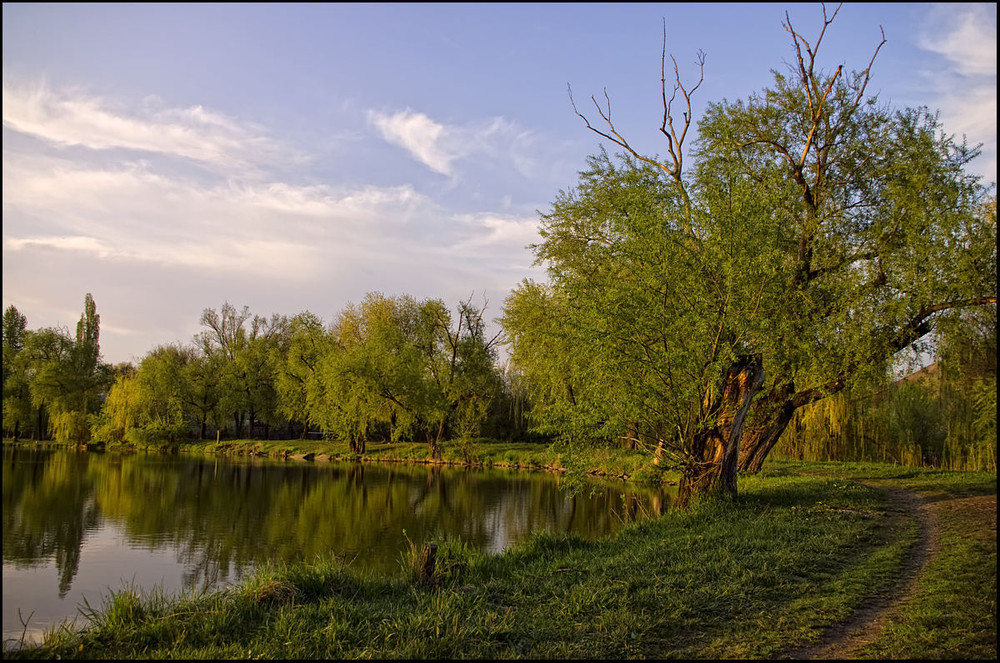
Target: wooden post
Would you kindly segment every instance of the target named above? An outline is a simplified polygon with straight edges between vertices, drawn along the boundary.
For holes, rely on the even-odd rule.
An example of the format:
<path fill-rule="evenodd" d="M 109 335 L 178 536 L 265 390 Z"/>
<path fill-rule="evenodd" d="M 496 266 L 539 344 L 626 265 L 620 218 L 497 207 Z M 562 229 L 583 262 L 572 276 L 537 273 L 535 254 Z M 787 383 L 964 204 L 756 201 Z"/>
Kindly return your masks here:
<path fill-rule="evenodd" d="M 424 546 L 421 556 L 420 567 L 420 581 L 426 584 L 433 584 L 436 558 L 437 545 L 432 543 Z"/>

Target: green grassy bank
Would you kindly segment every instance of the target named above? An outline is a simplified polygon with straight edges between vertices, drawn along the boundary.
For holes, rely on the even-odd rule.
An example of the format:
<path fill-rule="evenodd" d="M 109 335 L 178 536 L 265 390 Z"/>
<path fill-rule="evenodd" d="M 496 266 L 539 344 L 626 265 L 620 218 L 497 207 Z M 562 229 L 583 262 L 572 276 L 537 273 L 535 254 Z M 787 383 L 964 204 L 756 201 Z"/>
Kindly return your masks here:
<path fill-rule="evenodd" d="M 334 560 L 261 570 L 239 586 L 207 594 L 171 597 L 122 590 L 93 611 L 86 631 L 54 630 L 42 646 L 6 654 L 12 658 L 605 658 L 749 658 L 774 656 L 818 638 L 826 625 L 842 620 L 896 582 L 906 551 L 918 539 L 917 521 L 892 506 L 875 484 L 912 490 L 943 506 L 940 547 L 922 575 L 917 596 L 860 655 L 881 658 L 996 658 L 996 476 L 987 474 L 825 463 L 773 462 L 758 476 L 741 478 L 741 496 L 732 502 L 707 503 L 627 527 L 609 540 L 590 542 L 560 535 L 540 534 L 501 555 L 480 554 L 454 542 L 441 542 L 433 582 L 418 578 L 413 560 L 402 560 L 398 577 L 365 575 Z M 961 504 L 993 499 L 993 513 L 961 508 Z M 969 529 L 993 526 L 993 537 L 969 537 Z"/>

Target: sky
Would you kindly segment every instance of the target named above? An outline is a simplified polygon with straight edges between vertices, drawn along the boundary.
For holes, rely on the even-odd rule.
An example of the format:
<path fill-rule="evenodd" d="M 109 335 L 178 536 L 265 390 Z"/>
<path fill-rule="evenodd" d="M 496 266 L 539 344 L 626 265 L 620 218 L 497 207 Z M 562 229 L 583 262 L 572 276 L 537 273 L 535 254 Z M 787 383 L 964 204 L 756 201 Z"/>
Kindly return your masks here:
<path fill-rule="evenodd" d="M 105 362 L 138 361 L 157 345 L 191 342 L 204 309 L 230 303 L 267 317 L 311 311 L 329 324 L 348 303 L 359 303 L 368 292 L 441 299 L 452 308 L 469 298 L 497 318 L 510 291 L 525 278 L 546 278 L 528 246 L 537 240 L 538 221 L 561 190 L 570 189 L 602 142 L 574 113 L 567 90 L 591 120 L 599 120 L 590 97 L 609 98 L 616 127 L 644 154 L 666 153 L 661 134 L 660 58 L 663 40 L 689 86 L 697 79 L 696 53 L 705 52 L 704 81 L 693 100 L 696 119 L 709 102 L 742 99 L 772 83 L 772 71 L 785 72 L 794 55 L 784 19 L 811 41 L 823 26 L 820 4 L 597 3 L 519 4 L 3 4 L 3 308 L 13 305 L 28 319 L 28 329 L 61 325 L 72 333 L 90 292 L 101 317 L 101 348 Z M 996 182 L 996 4 L 847 3 L 824 35 L 818 58 L 823 69 L 864 69 L 885 32 L 868 90 L 893 107 L 924 106 L 938 111 L 946 132 L 984 147 L 968 171 Z"/>

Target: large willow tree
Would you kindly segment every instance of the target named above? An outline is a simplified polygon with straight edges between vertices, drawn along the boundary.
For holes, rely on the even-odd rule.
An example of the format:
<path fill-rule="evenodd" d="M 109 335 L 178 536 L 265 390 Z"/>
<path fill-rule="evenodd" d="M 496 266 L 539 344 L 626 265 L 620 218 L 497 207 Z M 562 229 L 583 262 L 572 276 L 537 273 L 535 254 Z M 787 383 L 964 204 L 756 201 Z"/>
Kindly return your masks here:
<path fill-rule="evenodd" d="M 656 455 L 660 465 L 682 468 L 681 504 L 705 492 L 736 493 L 736 470 L 757 471 L 796 409 L 842 390 L 848 383 L 881 377 L 897 352 L 920 341 L 943 312 L 957 307 L 996 304 L 996 214 L 985 187 L 962 169 L 978 152 L 946 136 L 935 115 L 924 109 L 892 110 L 866 92 L 881 42 L 861 72 L 823 71 L 817 58 L 824 35 L 835 18 L 824 11 L 822 30 L 812 44 L 785 21 L 796 56 L 788 74 L 775 73 L 773 85 L 745 100 L 712 104 L 698 124 L 690 171 L 685 161 L 685 139 L 693 125 L 690 99 L 701 83 L 685 87 L 676 68 L 672 94 L 663 75 L 663 117 L 659 128 L 666 142 L 666 158 L 641 155 L 613 125 L 610 101 L 594 103 L 604 123 L 599 129 L 577 110 L 587 127 L 623 150 L 615 160 L 603 153 L 591 159 L 576 189 L 561 193 L 542 222 L 536 258 L 548 267 L 549 283 L 524 282 L 508 299 L 504 317 L 513 362 L 532 386 L 536 426 L 574 439 L 625 440 Z M 682 103 L 682 122 L 673 117 Z"/>

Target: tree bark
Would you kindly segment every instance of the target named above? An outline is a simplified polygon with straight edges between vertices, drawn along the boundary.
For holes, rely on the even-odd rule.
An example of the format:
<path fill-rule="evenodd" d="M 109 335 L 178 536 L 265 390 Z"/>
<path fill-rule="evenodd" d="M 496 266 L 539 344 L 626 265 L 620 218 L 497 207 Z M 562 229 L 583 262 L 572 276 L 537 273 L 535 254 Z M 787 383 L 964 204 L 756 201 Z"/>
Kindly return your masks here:
<path fill-rule="evenodd" d="M 724 376 L 721 396 L 717 397 L 708 412 L 716 421 L 713 426 L 699 430 L 693 435 L 687 450 L 687 458 L 680 483 L 677 504 L 684 509 L 695 499 L 711 494 L 734 496 L 737 491 L 737 471 L 740 445 L 747 415 L 751 401 L 763 384 L 764 376 L 761 357 L 757 355 L 742 356 L 729 367 Z"/>
<path fill-rule="evenodd" d="M 795 409 L 788 404 L 784 404 L 771 415 L 768 420 L 748 428 L 744 435 L 740 450 L 738 464 L 738 471 L 754 474 L 759 472 L 766 458 L 792 419 Z"/>
<path fill-rule="evenodd" d="M 793 383 L 788 383 L 784 386 L 773 390 L 764 398 L 758 400 L 754 420 L 744 434 L 739 451 L 738 470 L 752 474 L 759 472 L 767 456 L 777 443 L 798 408 L 821 400 L 842 390 L 847 385 L 844 379 L 836 379 L 826 384 L 796 392 Z"/>
<path fill-rule="evenodd" d="M 792 397 L 794 393 L 794 384 L 787 383 L 783 386 L 774 388 L 755 403 L 753 420 L 747 425 L 740 447 L 738 461 L 738 471 L 753 473 L 758 472 L 767 456 L 778 440 L 792 418 L 795 409 L 792 405 Z"/>

